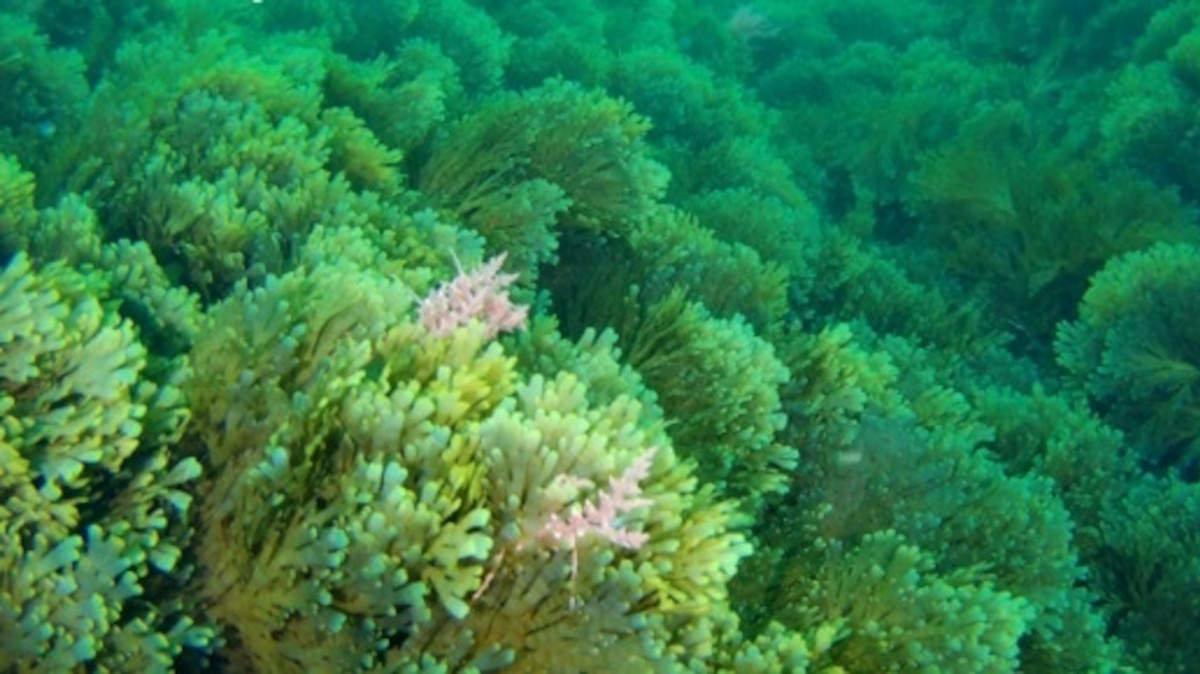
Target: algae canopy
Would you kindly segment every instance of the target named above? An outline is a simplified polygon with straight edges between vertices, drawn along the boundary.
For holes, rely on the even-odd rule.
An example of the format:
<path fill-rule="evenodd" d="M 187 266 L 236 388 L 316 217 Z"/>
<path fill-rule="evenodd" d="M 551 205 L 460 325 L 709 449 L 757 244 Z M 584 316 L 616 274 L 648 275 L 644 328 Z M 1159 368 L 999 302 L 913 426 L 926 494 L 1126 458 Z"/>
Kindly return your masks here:
<path fill-rule="evenodd" d="M 0 674 L 98 672 L 663 674 L 1104 673 L 1190 674 L 1200 664 L 1200 0 L 753 0 L 0 0 Z"/>

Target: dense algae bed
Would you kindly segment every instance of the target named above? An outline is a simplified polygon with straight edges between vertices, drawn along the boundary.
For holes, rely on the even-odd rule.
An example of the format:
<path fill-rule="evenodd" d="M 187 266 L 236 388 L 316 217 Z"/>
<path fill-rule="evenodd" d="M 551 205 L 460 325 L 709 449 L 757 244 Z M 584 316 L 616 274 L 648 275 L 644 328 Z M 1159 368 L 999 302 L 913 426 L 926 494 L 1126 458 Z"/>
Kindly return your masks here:
<path fill-rule="evenodd" d="M 805 2 L 354 0 L 0 0 L 0 672 L 14 672 L 978 672 L 1195 672 L 1200 664 L 1200 254 L 1200 2 L 810 0 Z"/>

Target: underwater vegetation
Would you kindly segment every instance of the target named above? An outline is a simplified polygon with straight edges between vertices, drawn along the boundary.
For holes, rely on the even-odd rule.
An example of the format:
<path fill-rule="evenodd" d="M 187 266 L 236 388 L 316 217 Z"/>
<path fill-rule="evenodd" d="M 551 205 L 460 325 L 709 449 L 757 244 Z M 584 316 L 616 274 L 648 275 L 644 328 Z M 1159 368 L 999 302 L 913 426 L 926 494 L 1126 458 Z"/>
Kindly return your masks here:
<path fill-rule="evenodd" d="M 1200 186 L 1200 2 L 721 1 L 463 0 L 0 0 L 0 585 L 0 672 L 780 673 L 1188 673 L 1200 662 Z"/>

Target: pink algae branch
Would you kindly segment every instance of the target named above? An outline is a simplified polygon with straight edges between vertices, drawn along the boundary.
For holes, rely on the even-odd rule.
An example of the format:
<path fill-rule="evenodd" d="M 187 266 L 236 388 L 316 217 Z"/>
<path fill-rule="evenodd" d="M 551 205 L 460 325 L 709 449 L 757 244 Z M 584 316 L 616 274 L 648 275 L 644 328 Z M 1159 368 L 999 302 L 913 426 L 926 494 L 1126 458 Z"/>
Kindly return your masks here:
<path fill-rule="evenodd" d="M 578 574 L 578 541 L 588 534 L 594 534 L 624 548 L 639 549 L 649 537 L 646 533 L 621 528 L 620 517 L 634 509 L 651 505 L 653 501 L 643 496 L 639 482 L 648 476 L 652 460 L 657 451 L 657 447 L 650 447 L 633 461 L 621 475 L 611 478 L 607 489 L 599 493 L 595 501 L 585 503 L 582 508 L 572 511 L 565 517 L 558 513 L 551 514 L 537 533 L 542 540 L 566 544 L 572 551 L 572 579 Z M 560 475 L 556 479 L 576 488 L 587 486 L 587 481 L 568 475 Z"/>
<path fill-rule="evenodd" d="M 436 336 L 445 336 L 474 319 L 478 319 L 485 325 L 487 338 L 492 338 L 501 332 L 515 330 L 523 326 L 527 316 L 528 306 L 512 304 L 508 292 L 508 286 L 518 278 L 517 274 L 500 273 L 500 269 L 506 257 L 506 253 L 501 253 L 471 272 L 465 272 L 455 258 L 458 274 L 453 280 L 442 285 L 422 301 L 419 310 L 419 318 L 425 329 Z"/>
<path fill-rule="evenodd" d="M 657 452 L 657 446 L 648 448 L 640 455 L 618 476 L 611 478 L 607 489 L 599 493 L 594 501 L 587 502 L 579 509 L 566 509 L 565 517 L 561 511 L 549 515 L 531 538 L 517 544 L 516 549 L 521 550 L 533 539 L 544 545 L 566 545 L 571 551 L 571 574 L 572 588 L 579 573 L 579 541 L 591 533 L 630 550 L 640 548 L 649 538 L 649 534 L 622 528 L 621 517 L 635 509 L 653 505 L 653 500 L 643 496 L 640 484 L 649 474 L 652 461 Z M 471 598 L 472 603 L 485 593 L 499 570 L 505 555 L 503 549 L 491 564 L 491 568 Z M 591 481 L 567 474 L 560 474 L 553 481 L 554 486 L 566 487 L 570 491 L 592 487 Z M 578 607 L 576 592 L 572 590 L 569 606 Z"/>

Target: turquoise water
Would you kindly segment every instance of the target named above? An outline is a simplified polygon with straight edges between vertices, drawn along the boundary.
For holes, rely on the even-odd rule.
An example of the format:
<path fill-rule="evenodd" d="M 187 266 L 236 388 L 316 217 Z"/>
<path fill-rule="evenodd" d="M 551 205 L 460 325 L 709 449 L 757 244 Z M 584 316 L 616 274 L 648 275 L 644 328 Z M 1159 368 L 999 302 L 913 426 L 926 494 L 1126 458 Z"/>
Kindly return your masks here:
<path fill-rule="evenodd" d="M 0 1 L 0 672 L 437 672 L 1188 673 L 1200 668 L 1200 267 L 1200 2 L 799 2 L 348 0 Z"/>

